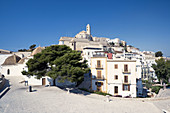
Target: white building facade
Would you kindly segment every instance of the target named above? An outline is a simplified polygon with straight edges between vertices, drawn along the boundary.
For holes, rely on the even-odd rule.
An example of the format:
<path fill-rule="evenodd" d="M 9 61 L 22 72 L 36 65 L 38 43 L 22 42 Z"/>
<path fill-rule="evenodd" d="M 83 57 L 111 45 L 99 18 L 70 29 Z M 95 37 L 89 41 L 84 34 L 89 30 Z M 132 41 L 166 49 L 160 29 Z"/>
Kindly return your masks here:
<path fill-rule="evenodd" d="M 91 56 L 92 58 L 94 53 L 95 55 L 95 52 L 100 51 L 104 50 L 103 49 L 98 47 L 87 47 L 83 48 L 83 51 L 82 56 L 84 60 L 87 60 L 87 63 L 90 68 L 91 65 Z"/>
<path fill-rule="evenodd" d="M 141 75 L 136 75 L 139 73 L 136 73 L 136 61 L 134 60 L 129 60 L 113 59 L 109 59 L 104 55 L 102 56 L 95 56 L 91 58 L 91 66 L 92 80 L 91 85 L 92 83 L 91 89 L 94 91 L 99 91 L 107 93 L 114 95 L 120 95 L 123 97 L 129 96 L 132 97 L 136 97 L 137 92 L 136 91 L 136 78 Z"/>

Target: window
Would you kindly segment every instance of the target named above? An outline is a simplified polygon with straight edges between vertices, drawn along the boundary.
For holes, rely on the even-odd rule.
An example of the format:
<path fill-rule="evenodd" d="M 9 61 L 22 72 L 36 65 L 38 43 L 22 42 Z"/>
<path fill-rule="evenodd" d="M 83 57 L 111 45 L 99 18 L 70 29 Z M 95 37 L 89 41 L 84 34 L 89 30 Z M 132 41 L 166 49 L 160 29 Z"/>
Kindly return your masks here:
<path fill-rule="evenodd" d="M 130 85 L 124 84 L 123 85 L 123 91 L 130 91 Z"/>
<path fill-rule="evenodd" d="M 116 69 L 118 69 L 118 64 L 115 64 L 114 67 Z"/>
<path fill-rule="evenodd" d="M 100 86 L 104 85 L 103 84 L 103 82 L 95 82 L 95 85 Z"/>
<path fill-rule="evenodd" d="M 124 71 L 127 72 L 128 72 L 128 65 L 126 63 L 124 66 Z"/>
<path fill-rule="evenodd" d="M 10 74 L 10 70 L 8 68 L 7 72 L 8 76 Z"/>
<path fill-rule="evenodd" d="M 118 86 L 115 86 L 114 89 L 114 93 L 117 94 L 118 94 Z"/>
<path fill-rule="evenodd" d="M 88 54 L 89 55 L 90 55 L 89 51 Z"/>
<path fill-rule="evenodd" d="M 101 73 L 101 71 L 97 71 L 97 78 L 100 79 L 102 78 Z"/>
<path fill-rule="evenodd" d="M 101 61 L 99 60 L 97 60 L 97 67 L 101 67 Z"/>
<path fill-rule="evenodd" d="M 128 83 L 128 76 L 124 76 L 124 83 Z"/>
<path fill-rule="evenodd" d="M 115 75 L 115 80 L 118 80 L 118 75 Z"/>

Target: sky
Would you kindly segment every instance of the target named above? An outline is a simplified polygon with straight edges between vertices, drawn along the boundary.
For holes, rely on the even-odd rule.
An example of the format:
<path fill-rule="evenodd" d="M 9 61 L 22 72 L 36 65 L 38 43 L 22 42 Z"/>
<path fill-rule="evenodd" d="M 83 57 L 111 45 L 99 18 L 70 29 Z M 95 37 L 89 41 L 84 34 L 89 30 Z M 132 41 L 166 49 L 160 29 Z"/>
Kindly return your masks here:
<path fill-rule="evenodd" d="M 101 37 L 105 37 L 113 39 L 115 38 L 119 38 L 126 41 L 128 45 L 134 46 L 138 48 L 142 51 L 154 51 L 152 52 L 162 51 L 165 56 L 170 56 L 170 0 L 0 0 L 0 49 L 3 49 L 12 51 L 16 51 L 19 49 L 28 49 L 30 45 L 35 44 L 38 46 L 48 46 L 53 44 L 57 44 L 60 37 L 64 36 L 73 37 L 79 32 L 85 29 L 87 24 L 90 24 L 91 28 L 91 32 L 92 36 Z"/>

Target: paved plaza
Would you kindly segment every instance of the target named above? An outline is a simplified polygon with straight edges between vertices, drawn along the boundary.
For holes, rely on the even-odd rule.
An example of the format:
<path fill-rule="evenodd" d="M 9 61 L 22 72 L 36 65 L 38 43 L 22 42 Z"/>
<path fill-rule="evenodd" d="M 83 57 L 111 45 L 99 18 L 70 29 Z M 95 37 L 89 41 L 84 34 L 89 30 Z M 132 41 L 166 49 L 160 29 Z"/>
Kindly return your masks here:
<path fill-rule="evenodd" d="M 11 76 L 5 78 L 9 80 L 10 89 L 0 100 L 0 113 L 52 113 L 50 112 L 59 113 L 163 113 L 162 110 L 163 109 L 170 110 L 170 109 L 168 109 L 168 105 L 170 105 L 170 99 L 156 100 L 149 100 L 135 99 L 115 98 L 116 97 L 110 99 L 112 100 L 109 102 L 106 101 L 106 97 L 104 96 L 93 94 L 87 94 L 89 93 L 84 94 L 78 93 L 79 94 L 72 93 L 68 94 L 67 91 L 65 91 L 57 87 L 53 87 L 35 86 L 33 88 L 33 92 L 28 92 L 28 86 L 24 86 L 24 84 L 18 83 L 24 79 L 20 76 Z M 161 104 L 162 106 L 159 105 Z"/>

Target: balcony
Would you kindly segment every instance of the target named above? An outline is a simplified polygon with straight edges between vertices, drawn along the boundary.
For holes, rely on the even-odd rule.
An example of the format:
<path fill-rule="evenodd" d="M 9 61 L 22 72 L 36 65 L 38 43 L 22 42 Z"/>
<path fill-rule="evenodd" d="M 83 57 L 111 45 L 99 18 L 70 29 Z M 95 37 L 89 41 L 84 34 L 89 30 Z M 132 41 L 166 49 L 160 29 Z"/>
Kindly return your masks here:
<path fill-rule="evenodd" d="M 127 70 L 122 70 L 122 73 L 125 74 L 130 74 L 131 72 L 131 70 L 129 69 Z"/>
<path fill-rule="evenodd" d="M 92 75 L 92 79 L 97 80 L 105 80 L 105 78 L 103 74 L 101 77 L 98 77 L 94 75 L 93 77 Z"/>
<path fill-rule="evenodd" d="M 95 65 L 95 68 L 98 69 L 103 69 L 103 65 Z"/>
<path fill-rule="evenodd" d="M 125 84 L 131 84 L 131 80 L 125 80 L 127 81 L 123 80 L 122 79 L 122 83 Z"/>

